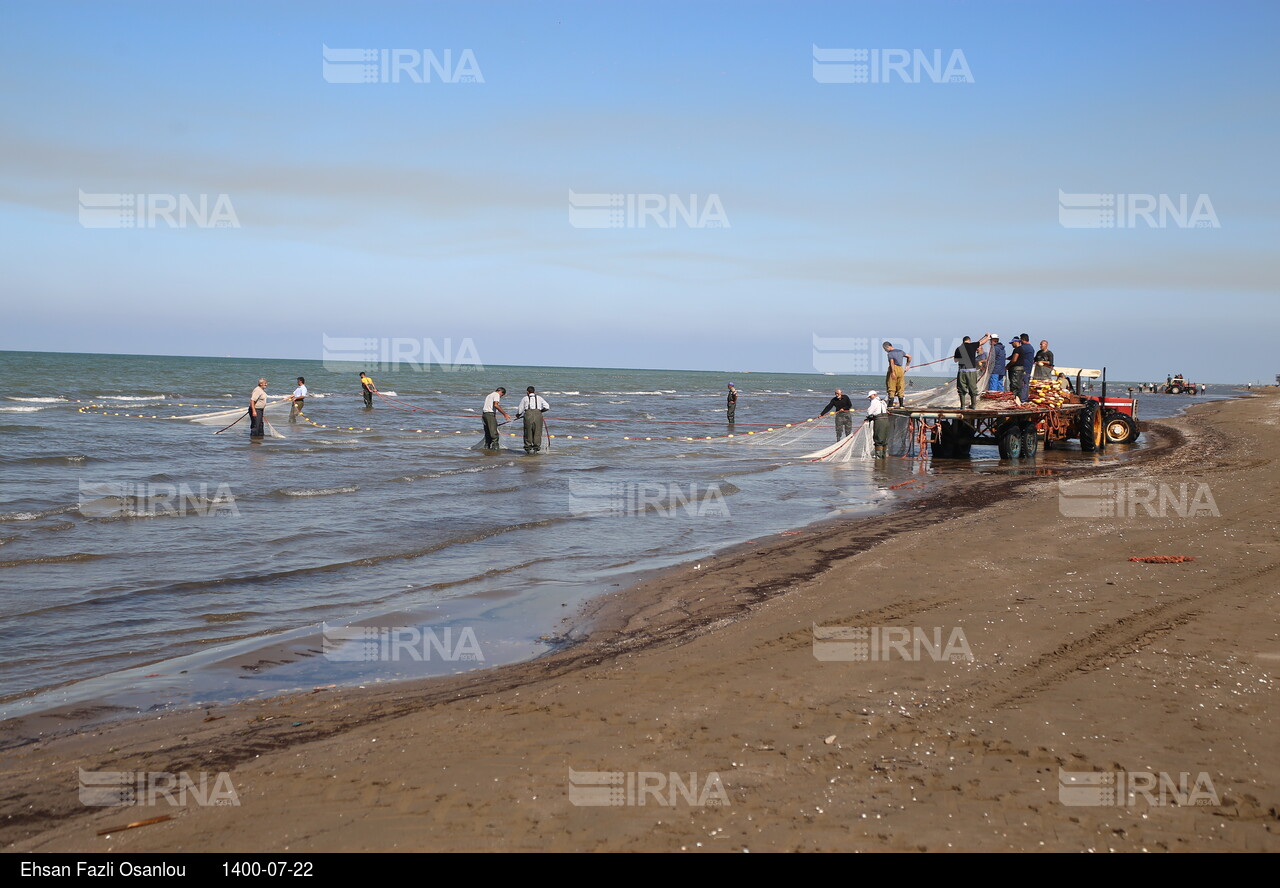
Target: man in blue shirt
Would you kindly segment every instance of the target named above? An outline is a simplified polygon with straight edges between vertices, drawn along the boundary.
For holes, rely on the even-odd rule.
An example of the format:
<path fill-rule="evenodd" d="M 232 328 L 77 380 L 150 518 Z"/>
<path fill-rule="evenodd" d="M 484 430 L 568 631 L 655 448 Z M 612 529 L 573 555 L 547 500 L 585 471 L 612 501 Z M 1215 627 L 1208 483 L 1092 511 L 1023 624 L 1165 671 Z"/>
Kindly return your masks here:
<path fill-rule="evenodd" d="M 896 348 L 890 342 L 884 341 L 882 346 L 887 355 L 889 363 L 886 375 L 886 389 L 888 406 L 892 406 L 894 397 L 898 397 L 898 407 L 905 407 L 905 374 L 913 358 L 902 349 Z"/>
<path fill-rule="evenodd" d="M 1030 402 L 1029 389 L 1035 350 L 1030 344 L 1029 334 L 1024 333 L 1014 339 L 1015 345 L 1009 367 L 1009 390 L 1018 392 L 1019 399 L 1024 403 Z"/>
<path fill-rule="evenodd" d="M 999 337 L 991 334 L 990 359 L 991 372 L 988 390 L 993 392 L 1004 391 L 1006 367 L 1008 360 L 1008 356 L 1004 344 L 1000 342 Z"/>

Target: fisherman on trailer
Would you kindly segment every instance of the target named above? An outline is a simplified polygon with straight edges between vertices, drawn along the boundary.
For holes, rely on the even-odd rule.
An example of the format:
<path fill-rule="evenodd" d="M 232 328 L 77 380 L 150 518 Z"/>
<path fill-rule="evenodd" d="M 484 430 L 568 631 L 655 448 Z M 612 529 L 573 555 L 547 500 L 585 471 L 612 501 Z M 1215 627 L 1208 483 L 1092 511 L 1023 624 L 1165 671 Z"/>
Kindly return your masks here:
<path fill-rule="evenodd" d="M 521 401 L 518 407 L 516 418 L 523 418 L 524 436 L 524 449 L 526 454 L 540 452 L 544 426 L 543 415 L 550 409 L 548 403 L 541 396 L 537 395 L 534 386 L 528 386 L 526 395 Z"/>

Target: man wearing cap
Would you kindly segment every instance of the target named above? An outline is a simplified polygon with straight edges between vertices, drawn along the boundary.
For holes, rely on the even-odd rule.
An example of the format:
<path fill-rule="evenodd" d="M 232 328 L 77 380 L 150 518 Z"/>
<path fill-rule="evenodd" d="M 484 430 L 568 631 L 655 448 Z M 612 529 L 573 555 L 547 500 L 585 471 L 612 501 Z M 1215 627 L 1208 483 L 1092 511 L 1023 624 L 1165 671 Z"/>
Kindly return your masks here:
<path fill-rule="evenodd" d="M 1029 344 L 1029 336 L 1024 335 L 1011 337 L 1010 351 L 1010 359 L 1008 365 L 1008 390 L 1017 393 L 1020 400 L 1026 403 L 1029 399 L 1029 391 L 1030 373 L 1035 351 Z"/>
<path fill-rule="evenodd" d="M 884 459 L 887 455 L 887 447 L 889 434 L 890 420 L 886 404 L 878 395 L 877 391 L 870 391 L 867 396 L 869 401 L 864 422 L 872 422 L 874 453 L 875 459 Z"/>
<path fill-rule="evenodd" d="M 251 419 L 250 437 L 264 437 L 264 413 L 267 402 L 266 388 L 269 382 L 264 378 L 259 378 L 257 386 L 252 391 L 249 411 Z"/>
<path fill-rule="evenodd" d="M 905 407 L 905 372 L 909 368 L 912 358 L 901 349 L 894 347 L 891 342 L 885 341 L 881 344 L 888 357 L 889 365 L 887 370 L 885 383 L 889 405 L 892 405 L 893 398 L 897 396 L 900 407 Z"/>
<path fill-rule="evenodd" d="M 516 417 L 523 417 L 524 437 L 524 449 L 526 453 L 536 453 L 540 451 L 544 425 L 543 420 L 543 414 L 549 410 L 549 405 L 541 396 L 537 395 L 533 386 L 528 386 L 526 395 L 519 404 Z"/>
<path fill-rule="evenodd" d="M 995 334 L 988 334 L 991 341 L 989 352 L 989 364 L 991 368 L 988 390 L 994 392 L 1005 391 L 1005 377 L 1008 358 L 1005 346 Z"/>
<path fill-rule="evenodd" d="M 507 414 L 499 402 L 501 397 L 506 394 L 506 388 L 498 387 L 483 400 L 482 414 L 484 433 L 484 449 L 494 450 L 499 449 L 501 445 L 495 411 L 500 412 L 508 421 L 512 418 Z"/>
<path fill-rule="evenodd" d="M 732 425 L 735 419 L 736 405 L 738 394 L 733 383 L 728 383 L 727 406 L 727 422 Z"/>
<path fill-rule="evenodd" d="M 836 389 L 834 396 L 822 410 L 819 416 L 823 416 L 835 409 L 835 425 L 837 441 L 852 434 L 852 403 L 849 397 L 845 395 L 841 389 Z"/>

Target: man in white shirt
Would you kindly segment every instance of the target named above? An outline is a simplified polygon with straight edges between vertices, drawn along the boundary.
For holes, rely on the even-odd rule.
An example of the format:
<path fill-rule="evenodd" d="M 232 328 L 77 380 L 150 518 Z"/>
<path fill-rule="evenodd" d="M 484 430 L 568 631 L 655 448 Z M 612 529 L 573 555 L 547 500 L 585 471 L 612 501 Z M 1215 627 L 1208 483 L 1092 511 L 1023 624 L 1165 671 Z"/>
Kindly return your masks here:
<path fill-rule="evenodd" d="M 528 386 L 526 395 L 520 403 L 516 414 L 517 418 L 523 417 L 524 433 L 524 449 L 526 453 L 539 453 L 543 434 L 543 414 L 549 410 L 549 405 L 541 396 L 537 395 L 533 386 Z"/>
<path fill-rule="evenodd" d="M 484 448 L 491 450 L 500 449 L 500 437 L 495 412 L 501 413 L 503 417 L 509 421 L 511 418 L 500 405 L 500 398 L 507 393 L 505 387 L 499 387 L 484 399 L 482 415 L 484 430 Z"/>
<path fill-rule="evenodd" d="M 874 453 L 875 458 L 882 459 L 886 457 L 890 423 L 886 402 L 879 398 L 877 391 L 870 391 L 867 396 L 869 400 L 865 421 L 872 422 Z"/>
<path fill-rule="evenodd" d="M 296 418 L 302 411 L 305 399 L 308 396 L 309 392 L 305 384 L 305 379 L 301 376 L 297 378 L 298 386 L 290 397 L 291 404 L 290 423 L 296 423 Z"/>

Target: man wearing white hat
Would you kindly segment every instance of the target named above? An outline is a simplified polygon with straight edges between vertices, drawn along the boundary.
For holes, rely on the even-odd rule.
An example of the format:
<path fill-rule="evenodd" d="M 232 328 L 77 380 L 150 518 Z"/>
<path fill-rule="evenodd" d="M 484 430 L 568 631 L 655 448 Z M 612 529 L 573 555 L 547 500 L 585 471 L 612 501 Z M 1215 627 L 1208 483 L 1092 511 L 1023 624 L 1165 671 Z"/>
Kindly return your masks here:
<path fill-rule="evenodd" d="M 864 421 L 872 422 L 874 453 L 875 458 L 882 459 L 886 457 L 890 423 L 887 405 L 879 396 L 877 392 L 873 390 L 868 393 L 867 397 L 869 402 Z"/>

